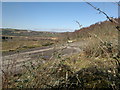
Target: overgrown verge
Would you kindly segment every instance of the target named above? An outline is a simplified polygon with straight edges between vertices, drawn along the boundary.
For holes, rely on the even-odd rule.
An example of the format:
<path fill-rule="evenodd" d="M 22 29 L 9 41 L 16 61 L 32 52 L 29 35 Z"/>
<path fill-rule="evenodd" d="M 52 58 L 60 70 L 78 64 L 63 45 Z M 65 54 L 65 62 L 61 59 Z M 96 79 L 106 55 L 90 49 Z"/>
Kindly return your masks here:
<path fill-rule="evenodd" d="M 83 52 L 68 57 L 64 57 L 59 53 L 55 52 L 55 54 L 53 54 L 53 58 L 50 58 L 47 62 L 43 63 L 39 63 L 40 62 L 45 60 L 42 59 L 38 60 L 38 65 L 34 65 L 32 62 L 22 66 L 24 67 L 23 73 L 11 74 L 7 77 L 4 73 L 3 76 L 3 88 L 22 88 L 20 89 L 27 88 L 42 88 L 46 89 L 47 88 L 51 89 L 56 88 L 65 89 L 69 89 L 73 88 L 76 89 L 83 88 L 81 89 L 92 88 L 96 88 L 94 89 L 101 88 L 109 88 L 114 90 L 117 89 L 119 90 L 120 88 L 120 57 L 118 49 L 118 32 L 116 32 L 112 33 L 114 28 L 113 26 L 112 32 L 105 24 L 106 29 L 104 30 L 102 26 L 98 29 L 94 27 L 96 31 L 92 32 L 82 32 L 84 33 L 82 37 L 76 36 L 78 37 L 82 40 L 86 41 L 87 45 L 83 47 Z M 101 33 L 97 30 L 102 30 L 102 32 Z M 83 36 L 87 33 L 87 37 Z"/>
<path fill-rule="evenodd" d="M 119 64 L 120 58 L 116 56 L 118 52 L 117 51 L 115 48 L 116 46 L 109 44 L 111 45 L 110 47 L 112 51 L 113 52 L 109 52 L 109 47 L 108 49 L 109 43 L 108 45 L 106 41 L 105 46 L 99 43 L 100 46 L 96 49 L 93 49 L 93 47 L 95 48 L 95 45 L 90 46 L 84 49 L 84 51 L 79 54 L 75 54 L 71 56 L 67 57 L 64 57 L 60 56 L 60 53 L 58 53 L 54 55 L 56 58 L 50 60 L 44 63 L 40 63 L 42 59 L 37 62 L 40 64 L 36 65 L 31 62 L 25 65 L 23 65 L 24 68 L 23 73 L 21 73 L 13 74 L 6 78 L 3 74 L 3 88 L 36 88 L 51 89 L 55 88 L 64 89 L 69 89 L 73 88 L 75 89 L 84 88 L 82 89 L 91 88 L 104 88 L 119 89 L 120 83 L 120 69 Z M 100 47 L 104 47 L 106 47 L 104 46 L 108 47 L 105 49 Z"/>

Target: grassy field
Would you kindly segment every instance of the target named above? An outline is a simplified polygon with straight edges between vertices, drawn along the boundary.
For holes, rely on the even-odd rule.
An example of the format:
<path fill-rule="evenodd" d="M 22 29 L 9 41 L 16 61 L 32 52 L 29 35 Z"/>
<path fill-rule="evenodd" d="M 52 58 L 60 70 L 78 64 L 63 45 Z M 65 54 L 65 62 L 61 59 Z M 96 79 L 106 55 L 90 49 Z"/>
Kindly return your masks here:
<path fill-rule="evenodd" d="M 58 41 L 58 37 L 59 37 L 58 33 L 46 32 L 40 32 L 30 31 L 24 30 L 8 29 L 3 29 L 2 32 L 2 38 L 3 38 L 2 42 L 3 40 L 2 45 L 2 52 L 5 53 L 3 52 L 15 51 L 19 51 L 23 50 L 27 49 L 25 50 L 32 48 L 40 47 L 45 46 L 49 46 L 57 43 Z M 6 37 L 8 39 L 3 39 Z"/>
<path fill-rule="evenodd" d="M 30 40 L 32 41 L 12 41 L 6 42 L 2 42 L 2 52 L 16 51 L 26 50 L 29 49 L 38 47 L 49 46 L 54 44 L 56 42 L 54 41 L 44 40 L 38 41 L 34 41 Z"/>

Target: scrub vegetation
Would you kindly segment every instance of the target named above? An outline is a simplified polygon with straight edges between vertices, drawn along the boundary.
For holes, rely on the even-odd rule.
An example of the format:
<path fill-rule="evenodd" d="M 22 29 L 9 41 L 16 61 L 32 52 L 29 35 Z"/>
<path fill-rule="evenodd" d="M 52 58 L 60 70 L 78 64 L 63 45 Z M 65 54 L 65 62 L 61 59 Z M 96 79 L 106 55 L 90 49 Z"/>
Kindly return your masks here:
<path fill-rule="evenodd" d="M 28 62 L 27 64 L 22 63 L 24 68 L 20 73 L 16 73 L 4 72 L 3 70 L 3 88 L 62 88 L 60 89 L 69 88 L 74 88 L 76 89 L 81 88 L 85 89 L 86 88 L 106 88 L 119 89 L 120 83 L 120 67 L 119 65 L 120 63 L 118 47 L 118 32 L 112 23 L 108 21 L 104 21 L 104 22 L 94 24 L 89 27 L 80 29 L 81 30 L 77 30 L 74 32 L 64 33 L 60 34 L 64 36 L 64 40 L 60 40 L 63 41 L 60 43 L 67 42 L 67 38 L 69 38 L 69 40 L 77 40 L 73 42 L 70 43 L 81 42 L 86 42 L 80 53 L 64 56 L 60 55 L 62 50 L 54 52 L 50 59 L 49 59 L 44 63 L 41 62 L 45 61 L 44 58 L 41 58 L 36 61 L 38 63 L 36 66 L 36 64 L 32 62 Z M 22 48 L 29 48 L 31 47 L 25 46 Z M 46 46 L 50 44 L 45 44 L 42 46 Z M 31 44 L 33 45 L 33 41 Z M 26 40 L 27 44 L 29 41 L 27 42 Z"/>
<path fill-rule="evenodd" d="M 16 72 L 10 71 L 5 72 L 7 71 L 2 70 L 3 74 L 3 88 L 16 88 L 20 89 L 27 88 L 53 89 L 58 89 L 58 88 L 62 90 L 67 89 L 83 89 L 90 88 L 94 89 L 101 88 L 107 88 L 115 90 L 119 90 L 120 88 L 120 53 L 118 41 L 119 41 L 119 34 L 120 30 L 118 22 L 120 21 L 120 18 L 110 18 L 107 14 L 88 3 L 91 6 L 95 9 L 104 14 L 108 20 L 107 20 L 103 22 L 98 22 L 88 27 L 84 27 L 80 29 L 73 32 L 56 33 L 42 32 L 39 33 L 35 32 L 21 31 L 13 30 L 8 31 L 10 33 L 6 33 L 7 31 L 3 29 L 3 35 L 13 37 L 12 40 L 8 38 L 3 40 L 3 51 L 7 51 L 9 54 L 10 50 L 18 50 L 25 49 L 27 50 L 31 48 L 42 47 L 49 47 L 47 46 L 54 47 L 54 52 L 47 51 L 49 52 L 47 53 L 52 53 L 51 57 L 50 57 L 46 59 L 43 54 L 39 54 L 39 59 L 35 59 L 35 62 L 30 61 L 22 63 L 22 70 L 18 70 L 16 66 L 17 71 Z M 61 53 L 67 48 L 70 48 L 71 47 L 76 48 L 76 47 L 80 49 L 80 52 L 68 54 L 63 55 L 65 54 Z M 56 47 L 60 47 L 62 46 L 65 48 L 60 49 L 56 49 Z M 12 67 L 11 70 L 14 70 L 15 67 Z M 22 43 L 22 47 L 20 46 Z M 15 47 L 11 47 L 14 46 L 15 44 Z M 16 32 L 18 33 L 13 33 Z"/>

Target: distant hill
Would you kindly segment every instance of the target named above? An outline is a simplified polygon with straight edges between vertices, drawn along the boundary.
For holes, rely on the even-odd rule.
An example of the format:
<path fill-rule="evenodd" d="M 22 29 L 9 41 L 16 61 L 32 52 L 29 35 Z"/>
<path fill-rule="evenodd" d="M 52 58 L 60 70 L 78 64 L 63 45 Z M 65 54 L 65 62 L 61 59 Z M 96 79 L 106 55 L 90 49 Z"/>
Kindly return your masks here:
<path fill-rule="evenodd" d="M 38 31 L 34 31 L 26 30 L 12 29 L 5 28 L 3 29 L 2 30 L 2 35 L 16 36 L 33 36 L 46 37 L 54 37 L 58 35 L 58 33 L 52 32 L 44 32 L 40 31 L 42 32 Z"/>
<path fill-rule="evenodd" d="M 118 32 L 115 27 L 116 26 L 115 24 L 110 22 L 111 21 L 105 21 L 101 22 L 98 22 L 89 26 L 90 27 L 84 27 L 80 29 L 76 30 L 73 32 L 66 32 L 60 33 L 54 32 L 34 31 L 26 30 L 10 29 L 7 28 L 6 30 L 6 28 L 2 29 L 2 35 L 17 36 L 25 36 L 40 37 L 58 37 L 62 39 L 62 40 L 75 39 L 79 39 L 93 37 L 90 35 L 96 35 L 100 37 L 108 36 L 112 37 L 117 36 Z M 115 18 L 115 20 L 118 20 L 116 21 L 120 20 L 120 18 L 118 19 Z"/>
<path fill-rule="evenodd" d="M 62 33 L 66 38 L 67 39 L 72 39 L 85 38 L 92 37 L 93 34 L 93 36 L 96 35 L 100 37 L 108 36 L 106 37 L 110 36 L 108 37 L 113 37 L 117 36 L 118 38 L 118 32 L 115 27 L 117 26 L 113 23 L 109 21 L 104 21 L 102 22 L 98 22 L 89 26 L 90 27 L 84 27 L 78 30 L 73 31 L 75 32 L 70 32 Z M 119 19 L 115 19 L 116 21 L 120 20 L 120 17 Z"/>

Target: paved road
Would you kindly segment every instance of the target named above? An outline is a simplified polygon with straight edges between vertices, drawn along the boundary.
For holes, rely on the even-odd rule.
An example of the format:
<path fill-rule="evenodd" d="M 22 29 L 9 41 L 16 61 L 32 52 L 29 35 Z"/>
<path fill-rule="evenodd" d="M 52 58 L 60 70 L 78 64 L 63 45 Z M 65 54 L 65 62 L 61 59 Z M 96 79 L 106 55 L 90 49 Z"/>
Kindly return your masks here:
<path fill-rule="evenodd" d="M 19 71 L 17 70 L 22 69 L 22 65 L 25 64 L 27 64 L 29 62 L 34 62 L 32 63 L 36 64 L 36 62 L 42 58 L 41 63 L 44 63 L 48 60 L 53 56 L 53 53 L 58 52 L 56 53 L 61 53 L 63 56 L 68 55 L 75 53 L 79 53 L 81 50 L 79 46 L 83 45 L 79 43 L 68 43 L 70 44 L 60 45 L 55 47 L 45 48 L 38 50 L 34 49 L 36 50 L 25 52 L 19 52 L 14 54 L 8 55 L 3 56 L 2 59 L 3 70 L 5 71 L 9 70 L 7 71 Z"/>

